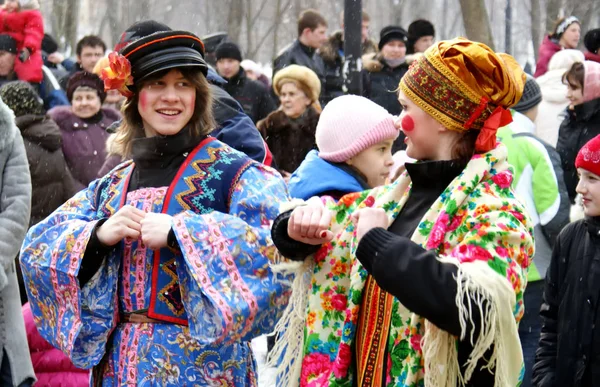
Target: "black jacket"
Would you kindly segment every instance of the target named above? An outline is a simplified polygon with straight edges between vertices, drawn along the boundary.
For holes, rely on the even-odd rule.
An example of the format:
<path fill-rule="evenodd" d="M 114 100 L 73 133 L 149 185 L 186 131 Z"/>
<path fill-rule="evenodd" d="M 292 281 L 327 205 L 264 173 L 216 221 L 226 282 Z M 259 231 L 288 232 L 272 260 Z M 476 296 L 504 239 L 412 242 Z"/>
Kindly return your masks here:
<path fill-rule="evenodd" d="M 228 80 L 227 84 L 223 85 L 224 90 L 228 92 L 232 97 L 240 103 L 244 111 L 252 120 L 255 124 L 277 108 L 267 90 L 262 83 L 247 78 L 244 70 L 240 67 L 238 74 Z"/>
<path fill-rule="evenodd" d="M 596 326 L 600 327 L 600 317 L 598 310 L 600 299 L 600 220 L 595 218 L 578 221 L 570 224 L 563 230 L 555 242 L 551 265 L 547 272 L 543 304 L 540 312 L 543 322 L 539 346 L 536 355 L 532 381 L 534 386 L 543 387 L 556 387 L 600 386 L 600 335 L 595 330 Z"/>
<path fill-rule="evenodd" d="M 344 54 L 344 48 L 343 31 L 340 30 L 335 32 L 323 46 L 319 50 L 319 54 L 323 60 L 325 68 L 325 93 L 322 98 L 324 107 L 330 101 L 335 98 L 345 94 L 343 90 L 344 80 L 343 76 Z M 372 40 L 368 39 L 367 41 L 362 43 L 362 55 L 377 53 L 377 46 Z"/>
<path fill-rule="evenodd" d="M 408 70 L 409 66 L 406 62 L 392 69 L 383 59 L 380 55 L 363 56 L 363 95 L 386 109 L 391 115 L 399 115 L 403 109 L 398 101 L 397 91 L 401 79 Z"/>
<path fill-rule="evenodd" d="M 360 242 L 356 251 L 356 257 L 381 288 L 396 297 L 406 308 L 430 321 L 440 328 L 456 336 L 460 336 L 461 332 L 458 308 L 456 304 L 457 285 L 456 280 L 457 269 L 455 265 L 440 262 L 434 251 L 427 251 L 409 239 L 427 211 L 452 180 L 464 169 L 466 162 L 456 160 L 419 163 L 406 165 L 413 184 L 409 198 L 399 214 L 388 230 L 377 228 L 370 230 Z M 321 246 L 312 246 L 293 241 L 286 233 L 290 212 L 281 215 L 273 222 L 272 231 L 273 241 L 281 254 L 291 259 L 300 260 L 316 251 Z M 478 366 L 466 387 L 493 386 L 494 374 Z M 465 365 L 473 349 L 466 338 L 458 344 L 458 359 L 461 364 Z M 471 326 L 467 328 L 477 337 L 480 327 L 481 316 L 474 315 Z M 485 357 L 489 358 L 492 348 Z M 477 307 L 472 311 L 477 314 Z M 470 331 L 465 336 L 470 338 Z"/>
<path fill-rule="evenodd" d="M 565 119 L 560 127 L 558 140 L 556 148 L 560 155 L 566 186 L 571 203 L 574 203 L 576 195 L 576 187 L 578 182 L 577 171 L 575 167 L 575 161 L 578 151 L 590 140 L 600 134 L 600 97 L 582 104 L 575 106 L 574 110 L 569 110 Z"/>
<path fill-rule="evenodd" d="M 297 40 L 282 51 L 274 61 L 273 68 L 273 77 L 275 77 L 276 73 L 285 67 L 294 64 L 307 67 L 314 71 L 320 80 L 321 82 L 321 97 L 326 94 L 325 68 L 323 60 L 314 48 L 305 46 Z"/>

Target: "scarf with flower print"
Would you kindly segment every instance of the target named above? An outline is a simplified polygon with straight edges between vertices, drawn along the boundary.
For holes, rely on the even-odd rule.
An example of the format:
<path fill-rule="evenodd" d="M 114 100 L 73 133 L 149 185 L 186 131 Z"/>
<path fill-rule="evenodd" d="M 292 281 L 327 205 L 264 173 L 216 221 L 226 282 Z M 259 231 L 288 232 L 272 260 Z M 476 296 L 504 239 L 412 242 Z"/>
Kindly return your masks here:
<path fill-rule="evenodd" d="M 522 204 L 516 200 L 511 189 L 512 173 L 506 160 L 507 150 L 502 144 L 488 153 L 474 155 L 461 174 L 450 184 L 425 215 L 411 239 L 428 250 L 435 250 L 440 261 L 457 265 L 457 302 L 462 333 L 460 339 L 436 327 L 430 322 L 408 310 L 394 296 L 387 347 L 388 352 L 386 386 L 450 386 L 463 385 L 468 382 L 480 360 L 494 372 L 496 387 L 515 387 L 522 379 L 524 370 L 522 352 L 516 325 L 524 313 L 523 294 L 526 284 L 527 269 L 534 252 L 531 223 Z M 356 373 L 353 360 L 361 302 L 368 274 L 354 255 L 357 247 L 355 228 L 350 219 L 351 212 L 368 206 L 382 208 L 388 213 L 390 226 L 406 201 L 410 191 L 410 176 L 405 173 L 393 184 L 361 193 L 347 195 L 330 207 L 334 212 L 331 228 L 335 236 L 333 241 L 323 246 L 302 269 L 308 271 L 296 277 L 295 289 L 300 282 L 304 282 L 306 291 L 294 295 L 296 301 L 290 304 L 282 320 L 280 345 L 272 356 L 278 360 L 278 380 L 291 386 L 314 387 L 351 386 Z M 463 372 L 458 362 L 457 343 L 458 339 L 471 341 L 473 350 Z M 478 337 L 466 336 L 467 325 L 476 307 L 483 318 L 483 326 Z M 297 327 L 303 331 L 303 340 L 291 335 Z M 493 344 L 493 352 L 490 358 L 482 358 Z"/>

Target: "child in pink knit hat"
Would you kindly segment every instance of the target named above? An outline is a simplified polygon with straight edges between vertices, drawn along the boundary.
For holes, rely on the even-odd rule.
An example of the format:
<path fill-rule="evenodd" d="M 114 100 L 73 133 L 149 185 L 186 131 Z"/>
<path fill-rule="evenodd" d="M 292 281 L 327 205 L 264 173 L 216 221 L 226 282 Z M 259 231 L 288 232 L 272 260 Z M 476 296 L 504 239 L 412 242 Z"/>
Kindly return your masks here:
<path fill-rule="evenodd" d="M 322 196 L 327 195 L 337 199 L 348 193 L 363 191 L 386 183 L 394 163 L 391 152 L 392 144 L 399 134 L 394 124 L 394 117 L 377 104 L 363 97 L 352 95 L 345 95 L 337 98 L 328 103 L 320 116 L 315 135 L 318 150 L 311 151 L 289 180 L 290 195 L 295 198 L 307 199 L 313 196 Z"/>

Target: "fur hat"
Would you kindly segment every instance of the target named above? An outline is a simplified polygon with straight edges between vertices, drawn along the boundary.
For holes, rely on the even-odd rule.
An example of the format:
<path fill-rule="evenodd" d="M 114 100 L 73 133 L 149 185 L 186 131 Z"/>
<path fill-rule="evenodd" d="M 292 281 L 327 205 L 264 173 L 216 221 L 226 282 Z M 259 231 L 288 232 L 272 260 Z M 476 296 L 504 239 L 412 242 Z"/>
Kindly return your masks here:
<path fill-rule="evenodd" d="M 407 33 L 402 27 L 398 26 L 385 26 L 380 32 L 380 40 L 378 45 L 379 51 L 389 42 L 393 40 L 399 40 L 406 44 L 408 43 Z"/>
<path fill-rule="evenodd" d="M 576 158 L 575 163 L 576 168 L 582 168 L 599 176 L 600 176 L 600 134 L 592 139 L 583 146 L 578 153 Z"/>
<path fill-rule="evenodd" d="M 79 71 L 74 74 L 69 80 L 67 86 L 67 96 L 70 102 L 72 102 L 74 92 L 81 87 L 87 87 L 97 91 L 99 97 L 102 103 L 103 103 L 106 97 L 106 93 L 104 89 L 104 85 L 102 81 L 96 74 L 90 73 L 83 71 Z"/>
<path fill-rule="evenodd" d="M 17 118 L 25 115 L 41 115 L 45 114 L 43 102 L 36 92 L 30 85 L 29 83 L 22 81 L 8 82 L 0 88 L 0 97 L 4 102 L 14 113 Z"/>
<path fill-rule="evenodd" d="M 586 34 L 584 38 L 584 44 L 587 50 L 592 53 L 596 54 L 600 54 L 599 49 L 600 51 L 600 28 L 596 28 L 598 29 L 589 30 Z"/>
<path fill-rule="evenodd" d="M 58 44 L 54 38 L 50 35 L 46 33 L 43 38 L 41 48 L 44 53 L 49 54 L 55 53 L 58 49 Z"/>
<path fill-rule="evenodd" d="M 419 19 L 414 21 L 409 25 L 408 30 L 408 37 L 409 41 L 416 42 L 420 38 L 426 36 L 435 36 L 435 29 L 432 23 L 423 19 Z"/>
<path fill-rule="evenodd" d="M 388 139 L 392 140 L 396 139 L 399 133 L 394 124 L 394 118 L 384 108 L 364 97 L 353 95 L 344 95 L 331 100 L 326 106 L 320 116 L 315 135 L 320 158 L 334 162 L 344 162 L 372 146 Z"/>
<path fill-rule="evenodd" d="M 585 58 L 584 54 L 580 50 L 574 49 L 565 49 L 557 52 L 553 55 L 549 62 L 548 71 L 558 70 L 562 70 L 566 71 L 570 69 L 572 65 L 576 62 L 584 62 Z"/>
<path fill-rule="evenodd" d="M 289 65 L 276 73 L 273 82 L 273 89 L 276 95 L 280 96 L 282 86 L 286 83 L 291 81 L 297 84 L 303 91 L 317 110 L 321 111 L 319 102 L 319 98 L 321 91 L 321 83 L 316 73 L 307 67 L 293 64 L 294 65 Z"/>

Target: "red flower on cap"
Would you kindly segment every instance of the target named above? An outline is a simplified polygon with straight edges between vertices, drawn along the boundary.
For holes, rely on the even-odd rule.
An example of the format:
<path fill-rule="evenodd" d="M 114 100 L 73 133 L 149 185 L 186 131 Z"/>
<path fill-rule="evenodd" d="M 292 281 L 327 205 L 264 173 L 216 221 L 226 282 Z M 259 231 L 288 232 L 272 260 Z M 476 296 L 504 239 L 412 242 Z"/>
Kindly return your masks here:
<path fill-rule="evenodd" d="M 104 82 L 105 90 L 118 90 L 124 97 L 129 98 L 135 94 L 127 87 L 133 84 L 133 77 L 131 74 L 131 62 L 125 57 L 115 52 L 109 53 L 109 67 L 107 67 L 102 70 L 101 77 Z"/>

